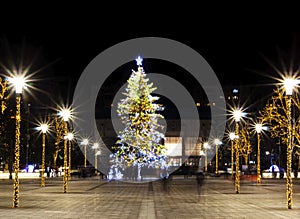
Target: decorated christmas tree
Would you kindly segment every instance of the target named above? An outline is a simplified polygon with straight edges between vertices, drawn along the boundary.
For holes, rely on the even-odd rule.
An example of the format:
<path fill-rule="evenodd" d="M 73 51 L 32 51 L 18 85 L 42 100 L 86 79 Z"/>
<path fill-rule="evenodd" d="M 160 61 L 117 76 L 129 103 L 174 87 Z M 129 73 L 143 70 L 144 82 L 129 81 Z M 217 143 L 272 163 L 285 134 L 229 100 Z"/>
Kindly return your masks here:
<path fill-rule="evenodd" d="M 142 58 L 138 57 L 136 60 L 138 68 L 137 72 L 133 70 L 131 75 L 127 82 L 128 84 L 124 93 L 125 98 L 120 100 L 117 111 L 121 121 L 124 126 L 124 130 L 120 131 L 119 138 L 115 147 L 117 160 L 126 166 L 129 166 L 139 164 L 148 165 L 153 167 L 157 167 L 164 163 L 165 159 L 166 148 L 163 144 L 164 135 L 163 132 L 163 126 L 159 124 L 159 119 L 163 119 L 162 115 L 157 113 L 164 110 L 163 105 L 155 103 L 160 97 L 150 95 L 156 89 L 147 77 L 142 66 Z"/>

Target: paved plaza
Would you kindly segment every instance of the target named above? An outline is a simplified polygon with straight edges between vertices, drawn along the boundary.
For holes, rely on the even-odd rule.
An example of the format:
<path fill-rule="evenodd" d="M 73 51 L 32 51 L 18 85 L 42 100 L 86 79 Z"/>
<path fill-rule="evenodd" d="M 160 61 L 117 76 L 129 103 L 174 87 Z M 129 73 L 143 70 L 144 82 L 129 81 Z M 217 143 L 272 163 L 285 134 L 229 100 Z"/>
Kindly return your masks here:
<path fill-rule="evenodd" d="M 117 181 L 107 181 L 98 177 L 80 178 L 74 175 L 68 185 L 68 193 L 63 193 L 63 183 L 60 177 L 46 179 L 46 187 L 40 188 L 40 179 L 20 179 L 20 208 L 12 208 L 13 180 L 0 179 L 0 218 L 90 218 L 180 218 L 300 218 L 300 179 L 294 179 L 293 192 L 293 209 L 288 210 L 286 204 L 285 179 L 265 179 L 260 186 L 250 178 L 241 180 L 241 194 L 235 194 L 233 181 L 229 178 L 207 176 L 200 190 L 194 176 L 187 179 L 180 176 L 174 177 L 166 186 L 160 181 L 154 181 L 150 183 L 132 183 Z"/>

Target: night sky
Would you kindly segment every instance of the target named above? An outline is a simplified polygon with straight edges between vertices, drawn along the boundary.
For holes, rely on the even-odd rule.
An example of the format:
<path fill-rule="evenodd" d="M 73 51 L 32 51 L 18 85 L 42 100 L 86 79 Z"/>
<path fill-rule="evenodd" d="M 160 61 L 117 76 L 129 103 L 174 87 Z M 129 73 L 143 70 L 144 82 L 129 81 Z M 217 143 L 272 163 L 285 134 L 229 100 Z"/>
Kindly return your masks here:
<path fill-rule="evenodd" d="M 91 18 L 82 16 L 72 17 L 67 15 L 63 17 L 61 10 L 58 16 L 55 11 L 50 11 L 42 17 L 43 11 L 28 17 L 24 15 L 14 20 L 1 20 L 0 41 L 0 59 L 2 63 L 8 63 L 12 58 L 17 61 L 23 47 L 23 56 L 27 63 L 33 61 L 32 70 L 42 69 L 34 76 L 40 80 L 35 82 L 36 86 L 41 90 L 45 88 L 51 93 L 54 85 L 57 92 L 63 93 L 60 98 L 70 100 L 80 74 L 93 58 L 106 49 L 125 40 L 141 37 L 163 37 L 176 40 L 189 46 L 197 51 L 205 58 L 217 75 L 222 85 L 250 85 L 265 89 L 277 81 L 269 77 L 278 77 L 277 72 L 272 68 L 270 63 L 274 64 L 282 71 L 282 63 L 289 66 L 292 58 L 296 59 L 293 65 L 297 69 L 300 60 L 298 54 L 300 34 L 292 32 L 272 31 L 270 32 L 252 29 L 238 30 L 234 28 L 213 29 L 207 30 L 195 27 L 191 28 L 184 25 L 173 23 L 169 25 L 152 23 L 135 22 L 129 19 L 125 21 L 118 20 L 114 23 L 110 23 L 102 17 L 97 20 L 97 15 Z M 180 79 L 184 85 L 189 84 L 187 73 L 181 75 L 178 69 L 178 74 L 173 77 Z M 159 73 L 159 64 L 148 68 Z M 124 72 L 125 76 L 130 74 L 131 69 L 121 68 Z M 162 72 L 168 72 L 168 68 L 162 66 Z M 123 74 L 119 70 L 116 74 Z M 53 15 L 45 19 L 49 14 Z"/>

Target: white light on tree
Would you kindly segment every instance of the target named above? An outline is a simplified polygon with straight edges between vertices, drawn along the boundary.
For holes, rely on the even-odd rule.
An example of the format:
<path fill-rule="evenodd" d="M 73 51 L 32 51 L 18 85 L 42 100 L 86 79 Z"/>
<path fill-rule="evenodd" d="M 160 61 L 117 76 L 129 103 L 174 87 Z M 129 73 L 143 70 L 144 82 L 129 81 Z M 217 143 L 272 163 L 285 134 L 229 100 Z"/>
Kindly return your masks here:
<path fill-rule="evenodd" d="M 167 148 L 163 143 L 164 135 L 163 131 L 164 127 L 158 122 L 165 117 L 157 112 L 165 110 L 161 104 L 156 103 L 159 97 L 150 95 L 158 88 L 153 86 L 153 83 L 150 83 L 142 66 L 142 58 L 138 57 L 136 60 L 138 67 L 138 71 L 132 71 L 132 73 L 127 81 L 127 86 L 124 93 L 125 97 L 126 98 L 119 100 L 117 112 L 122 124 L 124 124 L 124 130 L 119 131 L 118 140 L 113 148 L 115 151 L 115 155 L 120 161 L 117 165 L 122 165 L 128 167 L 135 164 L 157 167 L 165 164 Z"/>

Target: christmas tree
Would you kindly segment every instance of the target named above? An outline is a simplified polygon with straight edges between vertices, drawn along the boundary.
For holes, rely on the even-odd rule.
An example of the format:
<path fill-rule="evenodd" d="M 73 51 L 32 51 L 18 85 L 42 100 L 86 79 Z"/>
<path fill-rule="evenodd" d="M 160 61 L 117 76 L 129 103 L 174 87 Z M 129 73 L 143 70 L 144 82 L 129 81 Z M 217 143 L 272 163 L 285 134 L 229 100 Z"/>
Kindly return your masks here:
<path fill-rule="evenodd" d="M 115 149 L 116 149 L 116 157 L 119 157 L 118 161 L 126 166 L 130 166 L 133 164 L 141 164 L 156 167 L 160 166 L 162 162 L 165 163 L 166 155 L 165 157 L 166 148 L 163 144 L 164 135 L 162 131 L 164 127 L 158 123 L 159 119 L 163 119 L 163 115 L 156 113 L 164 109 L 162 105 L 155 103 L 159 98 L 150 94 L 156 89 L 146 76 L 146 75 L 142 66 L 142 58 L 138 57 L 136 60 L 138 68 L 137 72 L 133 70 L 131 75 L 127 82 L 129 82 L 124 93 L 125 98 L 120 100 L 117 111 L 121 121 L 124 126 L 124 130 L 120 131 Z"/>

